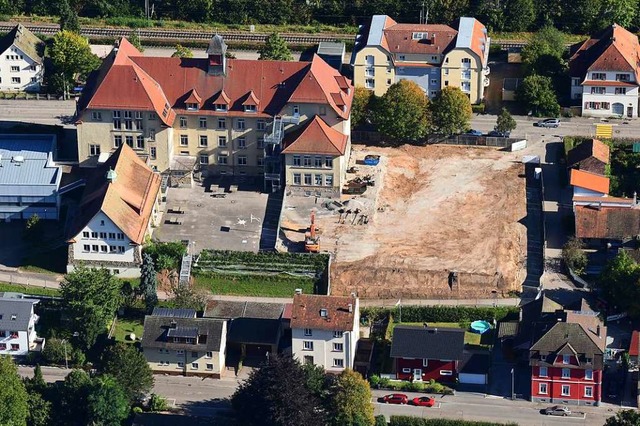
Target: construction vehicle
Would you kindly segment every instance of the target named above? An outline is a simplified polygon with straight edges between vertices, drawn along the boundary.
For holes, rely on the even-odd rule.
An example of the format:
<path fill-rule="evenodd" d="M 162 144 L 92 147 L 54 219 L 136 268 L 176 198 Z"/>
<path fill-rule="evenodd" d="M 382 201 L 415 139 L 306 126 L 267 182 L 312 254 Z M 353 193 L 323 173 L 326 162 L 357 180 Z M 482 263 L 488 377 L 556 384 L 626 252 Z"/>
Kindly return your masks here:
<path fill-rule="evenodd" d="M 305 251 L 311 253 L 320 253 L 320 238 L 317 234 L 317 230 L 315 220 L 315 211 L 312 211 L 311 216 L 311 222 L 310 226 L 309 231 L 305 233 Z"/>

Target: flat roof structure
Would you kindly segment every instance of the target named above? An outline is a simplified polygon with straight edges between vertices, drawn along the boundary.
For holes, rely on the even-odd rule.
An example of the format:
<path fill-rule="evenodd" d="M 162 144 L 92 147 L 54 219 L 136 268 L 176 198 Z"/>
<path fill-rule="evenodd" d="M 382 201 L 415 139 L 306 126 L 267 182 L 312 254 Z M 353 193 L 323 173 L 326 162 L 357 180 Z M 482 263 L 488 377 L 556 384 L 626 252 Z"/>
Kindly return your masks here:
<path fill-rule="evenodd" d="M 56 165 L 54 158 L 56 143 L 56 135 L 42 135 L 0 134 L 0 220 L 27 219 L 35 214 L 44 219 L 59 219 L 59 196 L 58 192 L 62 175 L 61 167 Z"/>

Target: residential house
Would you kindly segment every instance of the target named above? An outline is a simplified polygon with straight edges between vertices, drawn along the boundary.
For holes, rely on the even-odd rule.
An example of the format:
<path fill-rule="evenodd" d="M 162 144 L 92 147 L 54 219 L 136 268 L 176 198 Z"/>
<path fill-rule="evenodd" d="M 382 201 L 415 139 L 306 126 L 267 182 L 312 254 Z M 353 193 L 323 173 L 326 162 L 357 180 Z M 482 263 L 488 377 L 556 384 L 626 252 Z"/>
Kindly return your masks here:
<path fill-rule="evenodd" d="M 121 277 L 139 277 L 142 260 L 141 250 L 146 238 L 151 232 L 158 219 L 158 198 L 160 186 L 160 176 L 152 171 L 127 144 L 123 144 L 102 164 L 97 167 L 86 184 L 77 213 L 67 233 L 69 246 L 67 271 L 71 272 L 79 264 L 94 267 L 102 267 Z"/>
<path fill-rule="evenodd" d="M 575 218 L 575 236 L 592 245 L 605 247 L 609 244 L 623 245 L 636 239 L 640 233 L 640 208 L 627 206 L 623 207 L 583 206 L 576 206 L 574 210 Z"/>
<path fill-rule="evenodd" d="M 61 168 L 54 160 L 56 141 L 55 135 L 0 135 L 0 220 L 15 220 L 28 219 L 35 214 L 42 219 L 59 219 L 60 209 L 60 185 L 62 174 Z"/>
<path fill-rule="evenodd" d="M 291 318 L 292 348 L 292 355 L 304 364 L 314 364 L 323 367 L 327 372 L 339 373 L 346 368 L 353 369 L 357 344 L 360 337 L 360 323 L 359 300 L 354 294 L 347 297 L 337 296 L 294 294 Z"/>
<path fill-rule="evenodd" d="M 39 318 L 34 311 L 34 307 L 40 300 L 24 298 L 24 295 L 15 293 L 0 293 L 0 355 L 23 356 L 27 355 L 31 351 L 40 351 L 44 348 L 45 340 L 38 337 L 35 328 Z"/>
<path fill-rule="evenodd" d="M 30 31 L 21 24 L 17 24 L 9 33 L 0 38 L 0 91 L 31 91 L 36 92 L 40 90 L 44 74 L 44 64 L 43 60 L 44 52 L 44 43 Z"/>
<path fill-rule="evenodd" d="M 344 58 L 346 50 L 346 46 L 344 42 L 320 42 L 317 49 L 317 55 L 321 58 L 328 64 L 332 67 L 341 72 L 342 67 L 344 63 Z"/>
<path fill-rule="evenodd" d="M 271 354 L 277 354 L 283 330 L 282 316 L 285 305 L 281 303 L 212 300 L 208 302 L 203 317 L 208 318 L 222 319 L 227 321 L 227 360 L 236 359 L 253 359 L 262 361 Z"/>
<path fill-rule="evenodd" d="M 226 321 L 208 318 L 196 318 L 196 311 L 188 309 L 162 309 L 156 308 L 152 315 L 145 316 L 143 334 L 141 344 L 144 355 L 151 369 L 157 373 L 220 378 L 225 370 L 226 336 Z"/>
<path fill-rule="evenodd" d="M 571 77 L 571 98 L 581 104 L 583 117 L 607 117 L 614 116 L 634 118 L 638 117 L 638 95 L 640 52 L 638 37 L 617 24 L 613 24 L 598 35 L 583 42 L 572 46 L 569 64 L 569 73 Z"/>
<path fill-rule="evenodd" d="M 581 170 L 573 169 L 570 172 L 570 183 L 573 187 L 573 195 L 574 201 L 578 197 L 604 197 L 608 195 L 610 182 L 609 178 L 601 175 Z"/>
<path fill-rule="evenodd" d="M 489 83 L 489 71 L 488 60 L 490 41 L 485 26 L 475 19 L 468 17 L 460 17 L 457 31 L 447 25 L 433 24 L 399 24 L 386 15 L 374 15 L 368 24 L 364 25 L 356 37 L 355 45 L 351 59 L 354 75 L 354 84 L 372 90 L 377 97 L 383 95 L 392 84 L 402 79 L 415 81 L 431 99 L 443 88 L 449 86 L 459 88 L 468 95 L 473 104 L 483 101 L 485 88 Z"/>
<path fill-rule="evenodd" d="M 576 146 L 568 152 L 567 166 L 572 169 L 576 169 L 605 176 L 607 167 L 610 162 L 610 151 L 609 146 L 597 139 L 592 139 L 587 141 L 583 142 Z"/>
<path fill-rule="evenodd" d="M 123 144 L 129 145 L 140 155 L 148 157 L 151 168 L 170 177 L 170 182 L 188 178 L 195 172 L 211 176 L 246 176 L 263 178 L 266 191 L 282 189 L 284 168 L 281 152 L 284 135 L 315 118 L 350 139 L 350 112 L 353 93 L 352 83 L 315 54 L 311 62 L 271 61 L 229 59 L 225 56 L 227 47 L 220 35 L 212 37 L 207 52 L 208 58 L 173 58 L 144 56 L 124 38 L 119 43 L 90 78 L 78 104 L 78 121 L 79 159 L 83 164 L 94 165 L 100 154 L 113 151 Z M 310 188 L 339 187 L 346 177 L 346 173 L 323 178 L 322 183 L 311 182 Z M 323 174 L 329 174 L 334 167 L 322 166 Z"/>
<path fill-rule="evenodd" d="M 460 369 L 459 363 L 463 359 L 465 330 L 457 328 L 406 326 L 396 326 L 394 330 L 390 356 L 394 359 L 394 365 L 396 378 L 401 380 L 424 381 L 435 380 L 441 382 L 453 382 L 457 380 Z"/>

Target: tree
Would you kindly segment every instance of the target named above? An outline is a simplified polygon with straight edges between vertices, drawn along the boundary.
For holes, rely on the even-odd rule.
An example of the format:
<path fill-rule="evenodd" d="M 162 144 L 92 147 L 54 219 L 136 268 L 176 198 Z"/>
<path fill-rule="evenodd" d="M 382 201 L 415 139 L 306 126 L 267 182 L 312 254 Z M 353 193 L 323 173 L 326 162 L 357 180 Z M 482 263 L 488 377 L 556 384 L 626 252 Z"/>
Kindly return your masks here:
<path fill-rule="evenodd" d="M 85 357 L 84 353 L 74 346 L 67 340 L 63 340 L 56 338 L 47 339 L 47 341 L 42 353 L 43 359 L 47 364 L 62 365 L 66 365 L 67 363 L 73 366 L 82 366 L 85 362 Z"/>
<path fill-rule="evenodd" d="M 601 18 L 601 14 L 603 7 L 603 0 L 574 0 L 565 4 L 563 9 L 564 15 L 571 19 L 565 19 L 559 24 L 564 26 L 568 31 L 575 33 L 588 34 L 603 28 L 603 22 Z M 604 25 L 609 25 L 609 22 Z"/>
<path fill-rule="evenodd" d="M 148 403 L 148 410 L 152 412 L 156 412 L 165 411 L 168 409 L 168 404 L 166 399 L 154 393 L 153 392 L 150 396 Z"/>
<path fill-rule="evenodd" d="M 60 424 L 78 426 L 85 426 L 89 424 L 87 409 L 87 398 L 92 385 L 92 380 L 87 372 L 80 370 L 72 370 L 65 378 L 64 382 L 56 384 L 56 394 L 59 398 L 54 417 L 60 419 Z"/>
<path fill-rule="evenodd" d="M 566 64 L 563 57 L 566 50 L 565 39 L 565 35 L 554 27 L 547 26 L 532 35 L 522 50 L 522 60 L 527 74 L 538 74 L 549 77 L 558 77 L 566 68 Z"/>
<path fill-rule="evenodd" d="M 563 259 L 566 265 L 577 274 L 580 275 L 584 272 L 588 262 L 587 257 L 584 251 L 584 243 L 579 238 L 573 237 L 563 246 L 562 253 Z"/>
<path fill-rule="evenodd" d="M 152 258 L 148 253 L 144 253 L 143 256 L 141 268 L 140 290 L 144 298 L 146 307 L 148 312 L 151 312 L 158 302 L 157 291 L 157 275 Z"/>
<path fill-rule="evenodd" d="M 59 23 L 61 31 L 67 31 L 79 34 L 81 29 L 77 12 L 72 8 L 68 0 L 59 0 Z"/>
<path fill-rule="evenodd" d="M 272 33 L 265 39 L 265 43 L 258 50 L 259 55 L 259 60 L 273 60 L 290 61 L 294 59 L 284 39 L 280 37 L 277 33 Z"/>
<path fill-rule="evenodd" d="M 28 409 L 27 426 L 48 426 L 50 423 L 51 409 L 52 405 L 50 401 L 45 400 L 41 394 L 37 392 L 29 392 L 27 401 Z"/>
<path fill-rule="evenodd" d="M 197 311 L 203 311 L 205 307 L 207 298 L 203 294 L 186 285 L 176 284 L 178 285 L 172 285 L 171 290 L 173 296 L 170 301 L 171 305 L 176 308 L 186 308 L 193 309 Z"/>
<path fill-rule="evenodd" d="M 442 135 L 450 135 L 460 133 L 469 129 L 469 123 L 472 116 L 472 110 L 469 98 L 457 87 L 448 86 L 441 90 L 432 102 L 431 107 L 432 127 L 435 132 Z"/>
<path fill-rule="evenodd" d="M 157 271 L 168 270 L 173 270 L 179 267 L 182 257 L 186 254 L 187 250 L 186 246 L 180 242 L 169 242 L 167 243 L 153 242 L 145 245 L 143 252 L 150 254 Z"/>
<path fill-rule="evenodd" d="M 354 128 L 367 124 L 368 121 L 371 117 L 371 108 L 374 95 L 372 91 L 362 87 L 356 87 L 354 93 L 351 109 L 351 121 Z"/>
<path fill-rule="evenodd" d="M 520 102 L 524 103 L 534 116 L 557 116 L 560 111 L 560 107 L 558 103 L 556 95 L 552 86 L 551 78 L 533 74 L 525 78 L 522 83 L 517 92 L 517 98 Z"/>
<path fill-rule="evenodd" d="M 638 2 L 627 0 L 603 0 L 603 9 L 600 22 L 604 24 L 616 23 L 623 27 L 630 27 L 633 23 L 634 17 L 638 17 Z"/>
<path fill-rule="evenodd" d="M 338 377 L 331 390 L 332 399 L 330 412 L 332 419 L 332 424 L 336 426 L 346 425 L 357 426 L 370 426 L 374 424 L 374 419 L 373 406 L 371 403 L 371 391 L 368 382 L 358 373 L 349 369 L 345 369 Z"/>
<path fill-rule="evenodd" d="M 120 282 L 107 269 L 92 269 L 81 266 L 66 276 L 60 287 L 63 300 L 63 305 L 71 320 L 72 330 L 79 333 L 79 339 L 87 350 L 91 348 L 99 335 L 106 332 L 107 322 L 112 319 L 121 302 L 122 298 L 120 291 Z"/>
<path fill-rule="evenodd" d="M 28 395 L 24 384 L 18 373 L 17 368 L 10 356 L 0 356 L 0 425 L 15 426 L 25 426 L 28 415 Z"/>
<path fill-rule="evenodd" d="M 296 425 L 315 426 L 320 426 L 325 424 L 319 399 L 309 391 L 306 385 L 305 374 L 299 362 L 290 357 L 273 355 L 269 359 L 268 363 L 251 372 L 248 379 L 239 386 L 231 399 L 232 406 L 236 414 L 238 423 L 247 426 L 292 426 Z"/>
<path fill-rule="evenodd" d="M 624 251 L 620 251 L 618 255 L 609 261 L 598 279 L 598 285 L 602 291 L 604 298 L 619 312 L 628 312 L 631 317 L 636 318 L 640 317 L 640 266 Z"/>
<path fill-rule="evenodd" d="M 499 132 L 508 133 L 512 131 L 516 128 L 517 124 L 509 112 L 506 108 L 502 108 L 500 115 L 497 118 L 496 125 L 494 129 Z"/>
<path fill-rule="evenodd" d="M 139 33 L 139 31 L 135 30 L 130 33 L 128 40 L 133 46 L 137 48 L 138 51 L 142 52 L 144 51 L 144 47 L 142 45 Z"/>
<path fill-rule="evenodd" d="M 28 243 L 33 245 L 39 241 L 42 237 L 42 232 L 43 224 L 38 215 L 34 213 L 27 221 L 25 225 L 24 238 Z"/>
<path fill-rule="evenodd" d="M 175 49 L 176 49 L 174 53 L 173 52 L 172 57 L 187 58 L 193 58 L 193 52 L 188 48 L 180 44 L 176 44 Z"/>
<path fill-rule="evenodd" d="M 603 426 L 636 426 L 640 425 L 640 413 L 636 410 L 629 409 L 625 410 L 617 411 L 616 415 L 608 418 Z"/>
<path fill-rule="evenodd" d="M 115 379 L 109 375 L 105 375 L 97 378 L 92 381 L 87 398 L 87 412 L 88 424 L 108 426 L 113 425 L 120 425 L 128 415 L 130 409 L 130 405 L 125 392 Z"/>
<path fill-rule="evenodd" d="M 515 32 L 526 31 L 531 27 L 535 20 L 536 14 L 535 5 L 533 0 L 510 0 L 506 2 L 505 13 L 506 17 L 505 22 L 505 30 Z"/>
<path fill-rule="evenodd" d="M 47 385 L 43 377 L 42 371 L 40 366 L 38 363 L 34 369 L 34 374 L 33 378 L 25 378 L 24 381 L 25 387 L 30 394 L 34 392 L 39 393 L 43 393 L 47 387 Z"/>
<path fill-rule="evenodd" d="M 104 357 L 104 367 L 103 372 L 112 376 L 120 385 L 131 403 L 152 389 L 154 381 L 152 372 L 143 354 L 133 345 L 123 343 L 119 343 L 108 349 Z"/>
<path fill-rule="evenodd" d="M 388 140 L 395 143 L 414 142 L 426 136 L 429 126 L 429 101 L 422 89 L 415 82 L 403 79 L 390 86 L 386 93 L 380 98 L 373 114 L 373 121 L 379 132 Z"/>
<path fill-rule="evenodd" d="M 81 80 L 85 80 L 89 73 L 99 67 L 101 63 L 100 59 L 92 53 L 87 39 L 74 32 L 65 30 L 59 32 L 54 36 L 50 51 L 50 55 L 53 66 L 50 77 L 57 77 L 50 79 L 55 89 L 66 94 L 73 87 L 76 77 Z"/>

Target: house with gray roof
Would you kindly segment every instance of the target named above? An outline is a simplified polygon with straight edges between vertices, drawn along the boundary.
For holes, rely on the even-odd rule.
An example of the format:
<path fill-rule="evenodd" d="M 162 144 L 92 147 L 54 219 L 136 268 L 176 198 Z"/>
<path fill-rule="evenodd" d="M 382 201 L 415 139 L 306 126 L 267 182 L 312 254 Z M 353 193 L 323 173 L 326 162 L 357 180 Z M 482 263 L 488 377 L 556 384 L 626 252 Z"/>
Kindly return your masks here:
<path fill-rule="evenodd" d="M 227 330 L 226 321 L 217 319 L 192 317 L 187 310 L 156 309 L 152 315 L 146 315 L 144 322 L 144 329 L 141 344 L 144 355 L 150 367 L 155 373 L 172 374 L 220 378 L 225 370 L 226 338 Z"/>
<path fill-rule="evenodd" d="M 44 75 L 44 43 L 23 25 L 19 23 L 8 33 L 4 37 L 0 38 L 0 91 L 30 91 L 35 92 L 39 91 Z"/>
<path fill-rule="evenodd" d="M 24 298 L 24 295 L 15 293 L 0 293 L 0 355 L 9 355 L 15 357 L 19 357 L 27 355 L 31 351 L 42 351 L 45 341 L 37 336 L 35 329 L 35 325 L 38 321 L 38 317 L 34 312 L 34 306 L 40 301 L 36 299 L 30 299 Z"/>
<path fill-rule="evenodd" d="M 55 155 L 56 139 L 55 135 L 30 135 L 2 134 L 0 138 L 0 220 L 17 220 L 28 219 L 36 213 L 41 219 L 58 220 L 60 207 L 60 183 L 63 169 L 54 162 Z"/>

